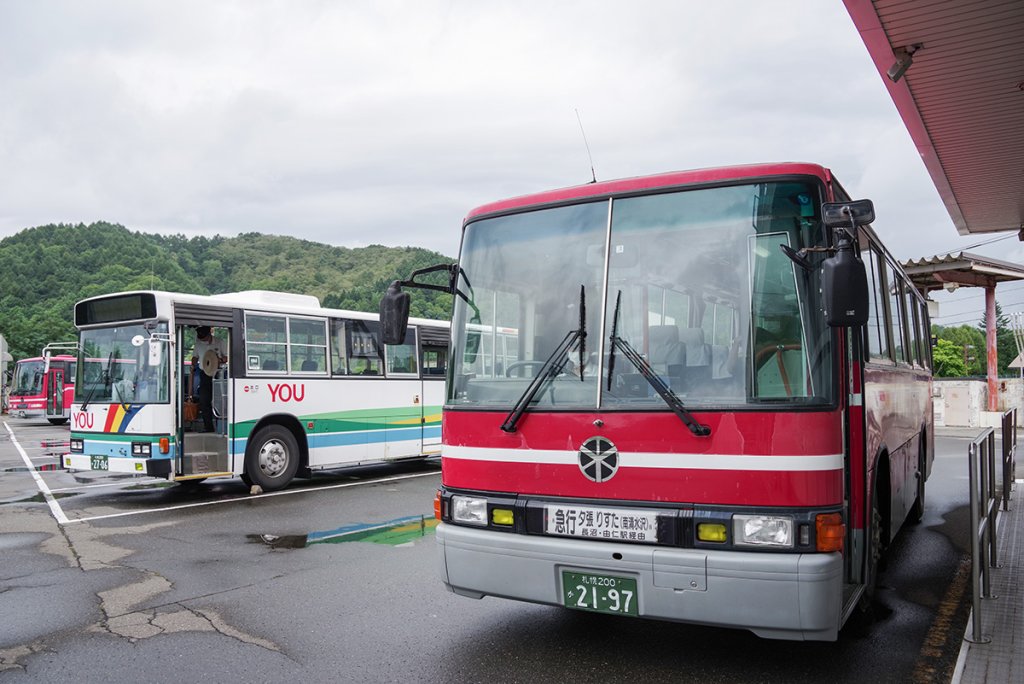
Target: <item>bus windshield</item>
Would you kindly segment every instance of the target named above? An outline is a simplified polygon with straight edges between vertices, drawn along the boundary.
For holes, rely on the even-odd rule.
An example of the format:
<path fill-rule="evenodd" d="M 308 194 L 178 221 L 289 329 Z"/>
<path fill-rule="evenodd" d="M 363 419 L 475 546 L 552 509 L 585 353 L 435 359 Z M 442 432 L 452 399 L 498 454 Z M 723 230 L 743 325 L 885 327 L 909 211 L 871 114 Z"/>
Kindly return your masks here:
<path fill-rule="evenodd" d="M 816 182 L 776 181 L 603 200 L 479 220 L 466 226 L 459 287 L 469 301 L 457 297 L 453 319 L 453 374 L 448 396 L 449 406 L 508 407 L 522 397 L 525 386 L 571 330 L 582 333 L 558 368 L 544 370 L 553 377 L 530 401 L 534 408 L 667 409 L 662 397 L 617 349 L 632 348 L 687 407 L 731 407 L 769 403 L 830 404 L 833 400 L 832 337 L 821 312 L 817 269 L 802 269 L 781 250 L 780 244 L 796 249 L 825 245 L 820 215 L 821 190 Z"/>
<path fill-rule="evenodd" d="M 162 322 L 151 332 L 141 324 L 81 330 L 82 360 L 79 364 L 75 388 L 75 402 L 86 403 L 99 402 L 132 404 L 165 403 L 169 401 L 169 376 L 170 370 L 167 335 L 167 324 Z M 151 338 L 152 332 L 163 333 L 163 340 Z"/>
<path fill-rule="evenodd" d="M 16 363 L 14 378 L 10 392 L 10 396 L 36 396 L 42 394 L 42 383 L 44 372 L 44 362 L 40 359 L 30 361 L 20 361 Z"/>

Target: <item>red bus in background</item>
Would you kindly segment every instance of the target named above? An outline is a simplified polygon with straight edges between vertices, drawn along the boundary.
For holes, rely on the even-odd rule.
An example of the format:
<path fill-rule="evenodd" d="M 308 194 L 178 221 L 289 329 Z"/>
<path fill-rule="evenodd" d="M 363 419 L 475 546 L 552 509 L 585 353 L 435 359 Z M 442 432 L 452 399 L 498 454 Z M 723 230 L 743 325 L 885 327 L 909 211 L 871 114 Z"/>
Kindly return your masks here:
<path fill-rule="evenodd" d="M 69 422 L 77 362 L 77 356 L 58 352 L 74 350 L 78 347 L 73 343 L 58 343 L 45 346 L 42 356 L 23 359 L 16 362 L 9 394 L 9 415 L 21 418 L 45 418 L 54 425 L 63 425 Z"/>
<path fill-rule="evenodd" d="M 870 604 L 881 556 L 905 520 L 920 519 L 933 452 L 929 327 L 925 302 L 870 227 L 874 214 L 870 201 L 853 202 L 828 169 L 813 164 L 785 163 L 701 170 L 590 184 L 490 204 L 472 211 L 464 223 L 459 264 L 422 270 L 390 288 L 380 307 L 386 333 L 403 330 L 409 295 L 400 286 L 424 286 L 418 275 L 447 269 L 455 300 L 447 394 L 443 418 L 442 485 L 435 504 L 441 577 L 451 591 L 466 597 L 496 596 L 583 610 L 747 629 L 767 639 L 834 640 L 851 613 Z"/>

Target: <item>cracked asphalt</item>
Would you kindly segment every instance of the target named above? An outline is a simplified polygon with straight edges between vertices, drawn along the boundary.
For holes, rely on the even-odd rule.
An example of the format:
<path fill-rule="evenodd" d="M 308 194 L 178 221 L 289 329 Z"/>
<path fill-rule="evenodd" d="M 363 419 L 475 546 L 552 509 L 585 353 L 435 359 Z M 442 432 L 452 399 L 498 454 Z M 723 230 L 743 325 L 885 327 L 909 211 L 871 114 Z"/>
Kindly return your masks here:
<path fill-rule="evenodd" d="M 437 579 L 437 553 L 430 534 L 395 546 L 365 542 L 282 545 L 267 541 L 432 513 L 433 493 L 440 480 L 437 464 L 394 465 L 337 472 L 297 483 L 283 495 L 253 497 L 239 480 L 209 481 L 191 489 L 142 478 L 43 469 L 39 473 L 68 522 L 60 525 L 4 429 L 0 425 L 0 682 L 407 682 L 412 681 L 577 682 L 861 682 L 948 681 L 966 622 L 964 559 L 966 471 L 959 472 L 968 439 L 941 437 L 925 523 L 900 534 L 882 582 L 879 621 L 865 630 L 845 629 L 837 644 L 764 641 L 745 632 L 604 616 L 488 598 L 478 602 L 448 594 Z M 55 462 L 45 441 L 66 439 L 66 429 L 3 417 L 36 468 Z"/>

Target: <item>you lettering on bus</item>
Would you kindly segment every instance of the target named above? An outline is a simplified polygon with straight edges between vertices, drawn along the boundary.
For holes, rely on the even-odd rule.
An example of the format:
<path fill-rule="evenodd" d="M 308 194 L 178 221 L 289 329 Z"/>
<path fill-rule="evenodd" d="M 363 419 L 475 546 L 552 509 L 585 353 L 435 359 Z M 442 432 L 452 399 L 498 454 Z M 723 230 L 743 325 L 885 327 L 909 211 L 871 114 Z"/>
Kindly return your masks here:
<path fill-rule="evenodd" d="M 285 383 L 271 384 L 268 383 L 267 387 L 271 395 L 272 402 L 292 402 L 290 401 L 300 402 L 304 400 L 305 388 L 304 384 L 300 384 L 293 383 L 289 384 Z"/>
<path fill-rule="evenodd" d="M 74 413 L 72 416 L 75 429 L 93 429 L 94 425 L 94 416 L 90 413 Z"/>

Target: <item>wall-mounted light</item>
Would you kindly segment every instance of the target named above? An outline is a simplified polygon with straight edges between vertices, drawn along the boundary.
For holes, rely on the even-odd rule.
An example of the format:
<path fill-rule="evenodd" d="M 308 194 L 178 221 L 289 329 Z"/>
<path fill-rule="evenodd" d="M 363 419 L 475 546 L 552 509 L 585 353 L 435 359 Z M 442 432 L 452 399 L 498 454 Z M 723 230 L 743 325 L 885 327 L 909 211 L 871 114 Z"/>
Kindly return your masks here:
<path fill-rule="evenodd" d="M 959 288 L 959 284 L 955 282 L 946 282 L 943 287 L 947 291 L 951 293 Z"/>
<path fill-rule="evenodd" d="M 894 54 L 896 61 L 887 71 L 887 76 L 895 83 L 903 76 L 912 64 L 914 54 L 924 46 L 921 44 L 912 44 L 912 45 L 895 49 Z"/>

